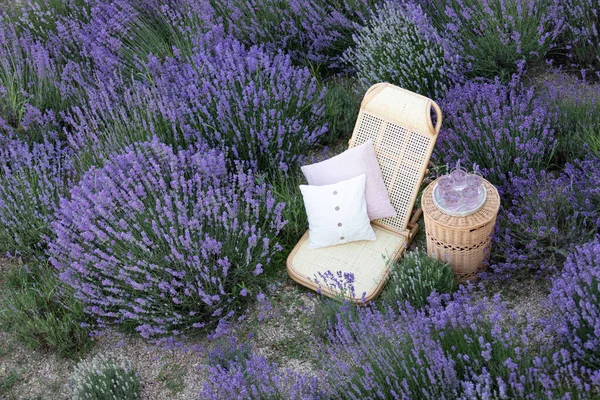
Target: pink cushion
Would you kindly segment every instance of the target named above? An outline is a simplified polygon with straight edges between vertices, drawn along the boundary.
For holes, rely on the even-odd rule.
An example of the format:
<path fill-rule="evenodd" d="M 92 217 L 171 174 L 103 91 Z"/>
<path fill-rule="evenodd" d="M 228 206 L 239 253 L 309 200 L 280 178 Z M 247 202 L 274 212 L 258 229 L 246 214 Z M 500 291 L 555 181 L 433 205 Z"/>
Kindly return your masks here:
<path fill-rule="evenodd" d="M 342 153 L 327 160 L 314 164 L 303 166 L 302 170 L 309 184 L 319 186 L 332 184 L 364 174 L 366 175 L 365 197 L 367 204 L 367 212 L 370 220 L 388 217 L 395 217 L 397 214 L 390 202 L 388 192 L 382 177 L 381 171 L 377 160 L 373 142 L 369 140 L 363 144 L 349 149 Z"/>

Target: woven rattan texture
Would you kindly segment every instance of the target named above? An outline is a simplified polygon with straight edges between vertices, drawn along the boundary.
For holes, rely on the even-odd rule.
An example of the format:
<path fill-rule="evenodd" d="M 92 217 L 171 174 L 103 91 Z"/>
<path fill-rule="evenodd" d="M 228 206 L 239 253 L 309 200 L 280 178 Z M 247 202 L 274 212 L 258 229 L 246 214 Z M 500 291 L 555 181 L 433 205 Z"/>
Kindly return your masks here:
<path fill-rule="evenodd" d="M 288 265 L 288 271 L 295 280 L 301 279 L 304 285 L 327 294 L 337 294 L 336 290 L 329 290 L 319 274 L 324 274 L 331 270 L 334 274 L 340 271 L 354 274 L 354 295 L 346 297 L 356 302 L 361 302 L 364 293 L 366 302 L 372 300 L 384 285 L 389 277 L 389 261 L 400 257 L 407 245 L 407 239 L 389 230 L 373 225 L 376 236 L 376 241 L 361 241 L 319 249 L 308 249 L 308 231 L 302 238 L 289 256 Z"/>
<path fill-rule="evenodd" d="M 398 232 L 405 231 L 438 133 L 431 123 L 430 111 L 434 104 L 430 99 L 414 94 L 404 95 L 405 91 L 390 85 L 377 85 L 368 92 L 363 102 L 351 142 L 351 147 L 360 145 L 370 139 L 373 141 L 385 184 L 388 189 L 390 200 L 397 213 L 397 217 L 376 220 L 378 224 Z"/>
<path fill-rule="evenodd" d="M 433 181 L 423 192 L 421 203 L 424 215 L 428 254 L 434 257 L 449 263 L 460 281 L 464 281 L 474 279 L 478 273 L 485 269 L 491 248 L 491 241 L 497 214 L 500 204 L 500 199 L 496 188 L 488 182 L 484 181 L 487 193 L 486 203 L 480 210 L 473 214 L 463 217 L 457 217 L 448 215 L 439 210 L 433 201 L 432 192 L 437 182 Z"/>

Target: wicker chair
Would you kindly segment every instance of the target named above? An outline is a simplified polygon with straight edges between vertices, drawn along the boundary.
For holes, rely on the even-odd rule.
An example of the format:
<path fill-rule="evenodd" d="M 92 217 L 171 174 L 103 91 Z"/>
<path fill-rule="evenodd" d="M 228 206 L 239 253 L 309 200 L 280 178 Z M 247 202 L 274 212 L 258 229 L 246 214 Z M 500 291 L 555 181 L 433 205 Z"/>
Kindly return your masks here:
<path fill-rule="evenodd" d="M 417 220 L 421 214 L 420 208 L 411 218 L 411 213 L 433 149 L 442 121 L 441 111 L 438 105 L 428 98 L 386 83 L 380 83 L 371 87 L 365 94 L 350 143 L 350 147 L 358 146 L 368 140 L 372 139 L 391 202 L 397 213 L 397 217 L 381 219 L 371 222 L 377 239 L 373 241 L 361 241 L 319 249 L 308 249 L 308 231 L 304 234 L 287 259 L 287 269 L 290 277 L 300 284 L 332 297 L 340 296 L 340 289 L 329 284 L 324 286 L 319 274 L 343 272 L 354 274 L 353 293 L 343 290 L 345 297 L 357 303 L 371 301 L 380 293 L 389 278 L 391 262 L 401 257 L 418 230 Z M 436 114 L 436 124 L 434 128 L 431 118 L 432 107 Z"/>

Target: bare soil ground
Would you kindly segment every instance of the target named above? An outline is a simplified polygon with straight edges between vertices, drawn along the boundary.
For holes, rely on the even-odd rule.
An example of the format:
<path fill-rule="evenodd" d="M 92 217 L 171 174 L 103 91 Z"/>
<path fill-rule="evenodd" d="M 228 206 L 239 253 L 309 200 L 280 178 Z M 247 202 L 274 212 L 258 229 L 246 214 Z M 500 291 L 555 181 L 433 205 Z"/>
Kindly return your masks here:
<path fill-rule="evenodd" d="M 316 373 L 311 354 L 311 319 L 316 299 L 309 292 L 287 279 L 274 291 L 271 300 L 272 309 L 266 310 L 258 305 L 251 310 L 243 321 L 234 328 L 239 341 L 250 341 L 255 352 L 285 368 L 289 368 L 299 372 L 312 374 Z M 94 346 L 84 358 L 89 358 L 99 353 L 121 354 L 130 360 L 139 375 L 142 386 L 142 399 L 196 399 L 206 378 L 207 359 L 205 353 L 215 345 L 208 338 L 188 342 L 189 349 L 180 350 L 164 350 L 146 342 L 140 338 L 113 334 L 96 338 Z M 0 399 L 68 399 L 68 379 L 75 366 L 75 361 L 23 347 L 10 334 L 0 331 Z M 537 318 L 549 315 L 544 303 L 547 289 L 542 281 L 529 280 L 522 282 L 501 283 L 488 285 L 480 294 L 482 298 L 500 292 L 519 316 L 524 316 L 528 313 Z M 3 275 L 8 269 L 6 262 L 0 262 L 0 288 Z M 420 237 L 416 240 L 418 247 L 425 246 Z"/>
<path fill-rule="evenodd" d="M 208 339 L 189 341 L 186 349 L 167 350 L 148 343 L 139 337 L 112 334 L 95 338 L 95 343 L 85 357 L 90 358 L 99 353 L 119 354 L 128 358 L 139 375 L 142 386 L 142 399 L 160 400 L 165 399 L 188 399 L 197 398 L 206 377 L 207 359 L 205 353 L 215 345 Z M 283 367 L 306 373 L 312 370 L 310 358 L 310 323 L 308 313 L 314 306 L 314 299 L 304 290 L 289 281 L 277 288 L 271 302 L 272 308 L 266 311 L 258 305 L 248 313 L 244 321 L 236 326 L 234 334 L 242 341 L 250 341 L 254 351 Z M 77 362 L 51 354 L 26 348 L 20 344 L 8 333 L 0 331 L 0 399 L 68 399 L 68 380 Z M 0 264 L 0 288 L 10 264 L 5 259 Z"/>

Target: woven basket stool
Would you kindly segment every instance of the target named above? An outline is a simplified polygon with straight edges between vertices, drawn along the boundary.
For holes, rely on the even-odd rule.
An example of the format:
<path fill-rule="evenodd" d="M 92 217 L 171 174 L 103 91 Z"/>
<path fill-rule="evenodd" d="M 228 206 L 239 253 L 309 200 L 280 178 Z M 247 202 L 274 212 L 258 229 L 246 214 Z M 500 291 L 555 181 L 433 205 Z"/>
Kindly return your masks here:
<path fill-rule="evenodd" d="M 434 204 L 432 193 L 435 186 L 437 179 L 424 190 L 421 201 L 424 218 L 427 241 L 427 251 L 429 256 L 448 262 L 459 281 L 463 282 L 477 278 L 477 274 L 485 269 L 489 257 L 496 218 L 500 204 L 499 194 L 495 187 L 487 181 L 483 180 L 487 193 L 486 201 L 482 208 L 475 213 L 464 217 L 451 216 L 444 213 Z"/>

